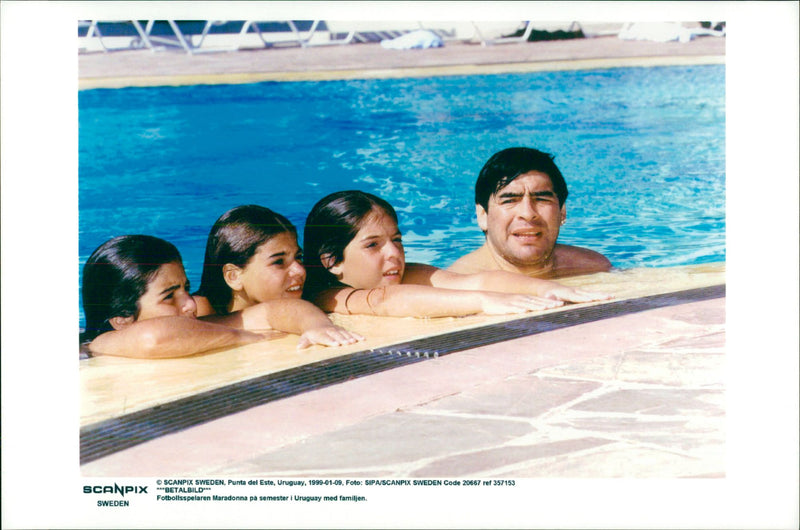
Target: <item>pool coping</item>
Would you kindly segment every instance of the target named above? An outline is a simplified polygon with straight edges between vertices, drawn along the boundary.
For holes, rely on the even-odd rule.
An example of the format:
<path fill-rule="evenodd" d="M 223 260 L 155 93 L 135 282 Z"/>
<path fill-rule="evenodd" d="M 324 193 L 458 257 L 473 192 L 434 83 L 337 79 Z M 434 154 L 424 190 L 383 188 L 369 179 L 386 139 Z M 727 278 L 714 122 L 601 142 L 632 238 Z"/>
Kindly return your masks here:
<path fill-rule="evenodd" d="M 581 70 L 668 66 L 713 65 L 725 64 L 725 56 L 666 56 L 579 59 L 533 62 L 523 62 L 484 64 L 468 64 L 387 68 L 267 72 L 212 73 L 202 74 L 166 75 L 127 77 L 88 77 L 79 79 L 79 91 L 101 88 L 119 88 L 229 84 L 245 84 L 265 82 L 294 82 L 348 80 L 440 77 Z"/>
<path fill-rule="evenodd" d="M 347 381 L 460 351 L 582 324 L 659 308 L 725 297 L 725 283 L 710 286 L 635 298 L 553 313 L 549 313 L 448 333 L 323 360 L 238 382 L 128 414 L 82 427 L 80 433 L 80 460 L 82 465 L 162 436 L 174 433 L 264 404 Z"/>

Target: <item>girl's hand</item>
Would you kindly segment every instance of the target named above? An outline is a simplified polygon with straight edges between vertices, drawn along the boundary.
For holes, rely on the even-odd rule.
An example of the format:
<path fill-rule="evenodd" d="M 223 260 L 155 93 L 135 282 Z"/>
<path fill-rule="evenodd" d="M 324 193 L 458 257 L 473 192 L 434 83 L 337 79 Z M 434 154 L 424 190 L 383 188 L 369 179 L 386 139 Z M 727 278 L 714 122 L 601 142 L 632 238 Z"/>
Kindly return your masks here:
<path fill-rule="evenodd" d="M 483 292 L 481 295 L 481 301 L 482 313 L 493 315 L 522 313 L 530 311 L 535 311 L 559 307 L 563 305 L 563 301 L 552 299 L 539 297 L 531 295 Z"/>
<path fill-rule="evenodd" d="M 614 299 L 613 295 L 595 292 L 591 292 L 573 288 L 560 284 L 547 290 L 543 296 L 550 299 L 576 303 Z"/>
<path fill-rule="evenodd" d="M 250 342 L 256 342 L 268 340 L 275 340 L 287 336 L 286 332 L 275 330 L 240 330 L 244 337 L 255 336 Z"/>
<path fill-rule="evenodd" d="M 331 324 L 325 326 L 309 329 L 301 335 L 296 349 L 303 349 L 315 344 L 319 344 L 327 346 L 344 346 L 365 340 L 365 338 L 359 334 Z"/>

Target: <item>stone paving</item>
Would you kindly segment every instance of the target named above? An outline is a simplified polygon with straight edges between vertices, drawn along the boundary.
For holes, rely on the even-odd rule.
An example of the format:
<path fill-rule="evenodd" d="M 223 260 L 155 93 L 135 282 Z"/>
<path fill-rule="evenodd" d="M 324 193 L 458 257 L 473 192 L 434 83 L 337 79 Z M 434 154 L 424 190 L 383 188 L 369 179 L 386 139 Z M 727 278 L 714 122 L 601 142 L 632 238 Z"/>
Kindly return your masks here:
<path fill-rule="evenodd" d="M 485 368 L 482 356 L 505 355 L 540 357 L 542 349 L 555 358 L 572 347 L 571 336 L 595 336 L 591 328 L 609 330 L 647 325 L 649 331 L 615 353 L 511 374 L 502 379 L 491 378 L 453 394 L 404 407 L 338 430 L 305 439 L 216 471 L 228 474 L 290 476 L 501 477 L 721 477 L 725 476 L 724 349 L 724 299 L 683 308 L 658 311 L 651 315 L 619 318 L 613 323 L 594 323 L 561 333 L 561 337 L 521 339 L 464 353 L 451 364 L 466 364 L 475 369 Z M 687 310 L 702 319 L 692 324 L 684 323 Z M 558 351 L 543 347 L 543 342 L 559 341 Z M 440 377 L 451 377 L 449 366 L 439 367 Z M 372 392 L 383 386 L 375 382 Z M 594 348 L 603 351 L 595 340 Z"/>
<path fill-rule="evenodd" d="M 204 473 L 227 476 L 316 477 L 394 477 L 638 478 L 725 477 L 725 298 L 658 309 L 580 325 L 464 351 L 277 401 L 136 446 L 82 466 L 84 475 L 159 476 Z"/>

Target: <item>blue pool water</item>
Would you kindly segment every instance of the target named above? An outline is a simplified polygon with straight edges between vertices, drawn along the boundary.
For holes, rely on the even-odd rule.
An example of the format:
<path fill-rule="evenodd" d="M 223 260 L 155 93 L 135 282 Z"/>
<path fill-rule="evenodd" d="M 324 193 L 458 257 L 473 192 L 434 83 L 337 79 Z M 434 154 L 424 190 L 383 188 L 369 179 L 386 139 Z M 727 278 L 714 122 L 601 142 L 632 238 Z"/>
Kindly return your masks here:
<path fill-rule="evenodd" d="M 474 219 L 473 185 L 478 172 L 490 154 L 508 146 L 525 145 L 553 153 L 569 185 L 568 218 L 559 241 L 600 250 L 617 267 L 663 267 L 725 260 L 725 66 L 635 68 L 413 79 L 364 80 L 88 90 L 79 92 L 79 241 L 80 267 L 99 244 L 116 235 L 143 232 L 173 241 L 183 255 L 190 282 L 198 287 L 207 232 L 219 214 L 239 204 L 258 203 L 286 215 L 301 230 L 310 207 L 325 194 L 344 189 L 363 189 L 388 199 L 398 210 L 409 260 L 444 266 L 481 244 L 483 237 Z"/>

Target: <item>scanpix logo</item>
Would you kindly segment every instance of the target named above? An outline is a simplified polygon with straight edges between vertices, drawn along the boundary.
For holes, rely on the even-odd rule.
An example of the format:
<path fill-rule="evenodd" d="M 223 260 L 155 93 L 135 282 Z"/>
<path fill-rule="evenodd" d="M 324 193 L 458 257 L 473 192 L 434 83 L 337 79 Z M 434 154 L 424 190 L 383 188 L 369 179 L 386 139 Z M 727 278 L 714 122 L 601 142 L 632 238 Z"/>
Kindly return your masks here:
<path fill-rule="evenodd" d="M 147 486 L 121 486 L 116 483 L 113 485 L 100 485 L 88 486 L 90 485 L 83 486 L 83 494 L 105 494 L 110 493 L 112 494 L 117 493 L 124 497 L 126 493 L 141 494 L 147 494 Z"/>

